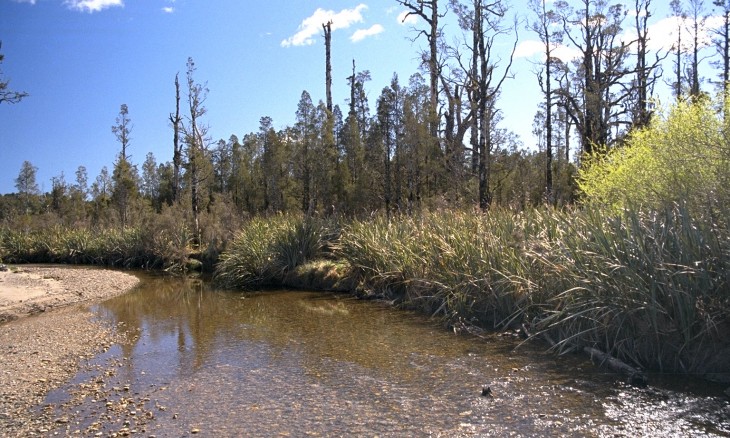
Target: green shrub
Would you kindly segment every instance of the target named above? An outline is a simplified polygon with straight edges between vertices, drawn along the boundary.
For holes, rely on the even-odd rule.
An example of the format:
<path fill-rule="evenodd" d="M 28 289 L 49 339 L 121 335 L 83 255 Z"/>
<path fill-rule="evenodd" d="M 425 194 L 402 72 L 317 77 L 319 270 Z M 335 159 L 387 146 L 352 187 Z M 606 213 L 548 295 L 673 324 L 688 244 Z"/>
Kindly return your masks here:
<path fill-rule="evenodd" d="M 694 103 L 683 101 L 677 103 L 665 113 L 655 117 L 649 126 L 632 133 L 624 147 L 617 148 L 605 154 L 600 153 L 586 159 L 579 173 L 579 185 L 585 196 L 586 205 L 607 207 L 616 214 L 627 208 L 663 209 L 674 203 L 685 203 L 693 214 L 706 214 L 730 203 L 730 126 L 716 110 L 710 101 L 705 99 Z M 724 112 L 729 113 L 730 105 Z"/>

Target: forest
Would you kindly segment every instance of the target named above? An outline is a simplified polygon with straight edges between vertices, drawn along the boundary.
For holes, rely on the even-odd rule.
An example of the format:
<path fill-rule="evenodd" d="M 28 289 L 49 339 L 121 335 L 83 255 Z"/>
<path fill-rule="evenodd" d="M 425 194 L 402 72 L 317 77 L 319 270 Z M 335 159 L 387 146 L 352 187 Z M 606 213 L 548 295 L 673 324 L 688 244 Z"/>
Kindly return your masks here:
<path fill-rule="evenodd" d="M 81 165 L 71 183 L 63 175 L 53 178 L 51 192 L 40 193 L 31 161 L 24 162 L 16 181 L 17 193 L 0 196 L 0 256 L 7 262 L 65 262 L 185 270 L 216 267 L 219 283 L 232 287 L 256 287 L 284 281 L 312 259 L 330 260 L 328 269 L 354 281 L 353 289 L 402 299 L 435 315 L 494 328 L 529 322 L 535 330 L 552 334 L 564 350 L 594 344 L 640 366 L 687 372 L 726 371 L 727 360 L 700 361 L 710 350 L 730 352 L 721 335 L 729 328 L 730 242 L 727 207 L 730 203 L 730 132 L 727 91 L 730 80 L 730 1 L 672 0 L 677 40 L 670 51 L 650 51 L 649 19 L 655 11 L 651 0 L 613 3 L 605 0 L 529 1 L 525 20 L 515 21 L 506 0 L 396 0 L 419 23 L 414 36 L 424 41 L 421 69 L 408 78 L 394 77 L 382 91 L 368 90 L 369 72 L 353 66 L 348 78 L 349 98 L 340 106 L 332 102 L 331 56 L 340 56 L 331 43 L 331 23 L 323 23 L 324 101 L 302 91 L 293 125 L 277 130 L 271 117 L 261 116 L 258 131 L 219 140 L 211 139 L 206 114 L 207 82 L 198 78 L 195 61 L 189 57 L 184 74 L 171 78 L 169 119 L 171 162 L 159 163 L 151 153 L 138 165 L 129 159 L 133 112 L 123 103 L 111 128 L 120 148 L 113 163 L 92 180 Z M 501 127 L 500 102 L 503 84 L 511 79 L 512 58 L 494 55 L 497 45 L 517 46 L 519 34 L 528 32 L 540 40 L 543 56 L 533 78 L 540 85 L 542 101 L 534 116 L 535 147 L 525 148 L 515 134 Z M 723 18 L 708 47 L 701 35 L 710 12 Z M 658 106 L 655 91 L 665 85 L 672 92 L 672 104 Z M 457 19 L 461 35 L 443 35 L 441 21 Z M 566 45 L 581 55 L 566 62 L 556 52 Z M 645 321 L 652 321 L 653 342 L 647 341 Z"/>
<path fill-rule="evenodd" d="M 369 71 L 356 69 L 355 60 L 348 80 L 349 98 L 342 106 L 332 103 L 331 40 L 326 22 L 322 24 L 325 41 L 323 69 L 327 70 L 324 101 L 313 98 L 308 90 L 301 93 L 294 125 L 277 130 L 269 117 L 261 116 L 258 131 L 217 140 L 210 138 L 206 111 L 207 82 L 196 77 L 196 62 L 189 58 L 183 76 L 171 78 L 169 127 L 172 162 L 160 163 L 149 153 L 141 164 L 129 160 L 133 112 L 123 103 L 112 130 L 120 146 L 115 161 L 93 178 L 80 165 L 72 182 L 66 174 L 53 177 L 49 193 L 39 193 L 32 162 L 24 163 L 16 181 L 17 194 L 4 196 L 2 220 L 6 223 L 26 214 L 46 216 L 44 225 L 57 223 L 68 226 L 129 226 L 170 208 L 184 208 L 194 228 L 200 214 L 223 209 L 237 216 L 291 212 L 360 216 L 379 211 L 387 215 L 444 207 L 488 209 L 494 205 L 520 209 L 546 204 L 569 205 L 579 198 L 575 177 L 584 155 L 598 149 L 624 146 L 629 133 L 648 124 L 654 109 L 654 89 L 661 83 L 669 83 L 677 100 L 722 92 L 728 73 L 728 26 L 714 31 L 716 78 L 699 78 L 700 27 L 710 10 L 699 0 L 671 3 L 678 20 L 676 53 L 650 52 L 648 42 L 651 38 L 647 21 L 653 12 L 651 0 L 612 4 L 605 1 L 544 2 L 531 0 L 525 21 L 514 22 L 506 1 L 399 1 L 420 23 L 417 37 L 428 43 L 421 70 L 408 78 L 393 77 L 389 86 L 381 90 L 368 90 Z M 536 69 L 534 80 L 542 86 L 543 102 L 536 110 L 533 127 L 536 145 L 524 147 L 517 135 L 500 127 L 501 86 L 511 78 L 511 58 L 493 55 L 496 44 L 516 46 L 518 31 L 538 37 L 544 46 L 543 64 Z M 442 35 L 440 20 L 458 19 L 462 35 Z M 561 46 L 570 46 L 581 53 L 581 57 L 565 62 L 553 53 Z M 727 15 L 727 2 L 715 2 L 715 12 Z M 700 84 L 712 84 L 713 90 L 702 90 Z M 636 35 L 632 41 L 624 41 L 625 35 Z"/>

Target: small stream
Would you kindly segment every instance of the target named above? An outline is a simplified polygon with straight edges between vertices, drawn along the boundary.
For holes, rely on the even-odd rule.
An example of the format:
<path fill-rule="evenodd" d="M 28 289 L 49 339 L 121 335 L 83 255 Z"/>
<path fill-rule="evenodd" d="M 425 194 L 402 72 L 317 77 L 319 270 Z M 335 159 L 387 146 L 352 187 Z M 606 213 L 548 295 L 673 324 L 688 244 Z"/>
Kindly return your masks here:
<path fill-rule="evenodd" d="M 651 387 L 640 389 L 626 385 L 621 377 L 598 368 L 581 356 L 556 356 L 508 334 L 495 334 L 480 338 L 453 334 L 426 317 L 370 301 L 360 301 L 346 295 L 295 291 L 237 292 L 214 290 L 207 282 L 144 275 L 142 288 L 92 307 L 98 317 L 131 334 L 134 341 L 115 347 L 93 359 L 93 371 L 82 372 L 66 387 L 48 395 L 59 414 L 74 417 L 74 428 L 86 435 L 106 436 L 115 433 L 144 436 L 485 436 L 730 436 L 730 403 L 722 393 L 726 386 L 683 377 L 651 375 Z M 95 395 L 77 396 L 77 388 L 95 386 Z M 490 386 L 492 397 L 481 397 L 482 386 Z"/>

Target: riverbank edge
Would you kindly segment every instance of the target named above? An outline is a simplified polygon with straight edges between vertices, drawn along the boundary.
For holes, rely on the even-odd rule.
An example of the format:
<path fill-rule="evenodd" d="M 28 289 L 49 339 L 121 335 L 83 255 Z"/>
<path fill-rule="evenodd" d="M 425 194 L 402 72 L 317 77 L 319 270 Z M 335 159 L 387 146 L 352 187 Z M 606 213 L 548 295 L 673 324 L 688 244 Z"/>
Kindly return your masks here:
<path fill-rule="evenodd" d="M 324 259 L 319 259 L 302 264 L 275 281 L 274 285 L 299 290 L 312 290 L 350 294 L 360 299 L 379 299 L 396 306 L 414 310 L 432 317 L 427 310 L 408 300 L 406 296 L 401 294 L 394 295 L 392 291 L 379 290 L 358 277 L 346 263 Z M 602 351 L 592 348 L 576 351 L 585 355 L 597 366 L 607 368 L 619 375 L 623 375 L 629 384 L 642 387 L 648 385 L 649 377 L 645 370 L 638 369 Z M 455 320 L 442 316 L 441 319 L 446 329 L 465 333 L 478 334 L 489 330 L 462 319 Z M 509 327 L 503 330 L 514 330 L 527 341 L 544 343 L 547 349 L 555 347 L 555 341 L 548 336 L 539 337 L 533 334 L 531 328 L 521 325 L 513 327 Z M 722 373 L 709 373 L 695 377 L 724 384 L 730 384 L 730 375 Z M 730 386 L 725 391 L 726 396 L 730 398 Z"/>
<path fill-rule="evenodd" d="M 23 284 L 18 279 L 24 276 L 28 279 L 27 291 L 41 287 L 40 302 L 33 306 L 33 300 L 19 300 L 11 321 L 0 323 L 0 421 L 0 434 L 7 436 L 24 436 L 47 433 L 70 426 L 67 418 L 56 418 L 52 409 L 46 409 L 44 403 L 48 394 L 67 385 L 79 372 L 89 366 L 88 361 L 97 355 L 122 342 L 124 336 L 116 328 L 95 319 L 90 311 L 73 307 L 91 304 L 129 292 L 139 285 L 141 280 L 133 274 L 114 270 L 64 267 L 22 266 L 3 273 L 15 277 L 16 284 Z M 54 300 L 48 301 L 48 295 L 53 296 Z"/>

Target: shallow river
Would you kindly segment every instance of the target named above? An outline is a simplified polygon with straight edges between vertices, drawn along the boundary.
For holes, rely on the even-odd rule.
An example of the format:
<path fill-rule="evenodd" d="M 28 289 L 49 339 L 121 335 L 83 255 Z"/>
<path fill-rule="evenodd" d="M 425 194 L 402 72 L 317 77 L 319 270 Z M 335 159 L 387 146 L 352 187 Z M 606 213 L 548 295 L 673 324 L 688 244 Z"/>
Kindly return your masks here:
<path fill-rule="evenodd" d="M 361 301 L 342 295 L 294 291 L 243 293 L 214 290 L 205 282 L 145 276 L 143 288 L 93 307 L 95 314 L 135 336 L 127 345 L 116 346 L 93 360 L 99 371 L 84 372 L 66 387 L 49 395 L 49 403 L 68 403 L 57 411 L 72 409 L 79 431 L 107 435 L 118 431 L 143 436 L 637 436 L 730 436 L 730 404 L 722 392 L 727 386 L 668 376 L 650 376 L 652 386 L 640 390 L 624 384 L 622 377 L 597 368 L 580 356 L 555 356 L 510 335 L 491 335 L 481 338 L 454 334 L 428 318 L 373 302 Z M 68 402 L 84 382 L 98 385 L 97 396 Z M 492 397 L 481 397 L 483 386 L 491 387 Z"/>

